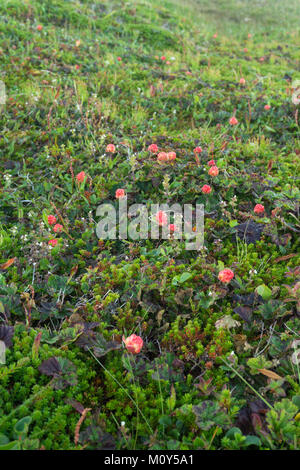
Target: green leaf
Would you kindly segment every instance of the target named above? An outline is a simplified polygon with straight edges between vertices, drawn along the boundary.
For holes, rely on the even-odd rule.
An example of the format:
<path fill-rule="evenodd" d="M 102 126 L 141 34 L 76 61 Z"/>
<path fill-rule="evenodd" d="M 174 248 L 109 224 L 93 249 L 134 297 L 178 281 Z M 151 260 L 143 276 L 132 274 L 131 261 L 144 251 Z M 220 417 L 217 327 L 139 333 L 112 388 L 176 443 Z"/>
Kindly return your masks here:
<path fill-rule="evenodd" d="M 32 420 L 33 419 L 29 416 L 26 416 L 18 421 L 15 425 L 14 428 L 14 433 L 16 437 L 19 437 L 26 434 L 28 430 L 30 424 Z"/>
<path fill-rule="evenodd" d="M 297 395 L 293 397 L 292 400 L 292 401 L 298 408 L 300 411 L 300 396 L 298 395 Z"/>
<path fill-rule="evenodd" d="M 188 272 L 185 272 L 180 275 L 175 276 L 172 281 L 172 285 L 175 286 L 179 285 L 177 284 L 182 284 L 192 277 L 192 274 Z"/>
<path fill-rule="evenodd" d="M 257 294 L 261 296 L 264 300 L 269 300 L 272 296 L 272 291 L 265 285 L 263 284 L 259 286 L 256 289 Z"/>
<path fill-rule="evenodd" d="M 249 434 L 246 438 L 244 445 L 248 446 L 252 445 L 259 446 L 261 445 L 261 443 L 260 439 L 256 436 L 250 435 Z"/>
<path fill-rule="evenodd" d="M 232 220 L 229 222 L 229 226 L 232 228 L 236 226 L 237 224 L 238 226 L 238 221 L 236 220 Z"/>
<path fill-rule="evenodd" d="M 218 261 L 218 269 L 219 271 L 224 269 L 225 266 L 223 262 L 219 260 Z"/>
<path fill-rule="evenodd" d="M 242 431 L 238 428 L 236 427 L 232 427 L 234 428 L 229 429 L 226 434 L 226 438 L 227 437 L 231 439 L 233 438 L 234 439 L 235 434 L 241 434 L 242 436 Z"/>
<path fill-rule="evenodd" d="M 166 399 L 166 403 L 169 410 L 171 413 L 174 409 L 176 404 L 176 394 L 175 389 L 173 384 L 172 383 L 171 390 L 171 396 Z"/>
<path fill-rule="evenodd" d="M 0 446 L 5 445 L 8 443 L 9 443 L 9 439 L 4 434 L 0 434 Z"/>
<path fill-rule="evenodd" d="M 15 441 L 9 442 L 10 443 L 4 445 L 0 445 L 0 451 L 3 450 L 20 450 L 20 442 L 16 440 Z"/>
<path fill-rule="evenodd" d="M 179 282 L 182 283 L 186 282 L 186 281 L 192 277 L 192 274 L 188 272 L 184 272 L 180 277 Z"/>

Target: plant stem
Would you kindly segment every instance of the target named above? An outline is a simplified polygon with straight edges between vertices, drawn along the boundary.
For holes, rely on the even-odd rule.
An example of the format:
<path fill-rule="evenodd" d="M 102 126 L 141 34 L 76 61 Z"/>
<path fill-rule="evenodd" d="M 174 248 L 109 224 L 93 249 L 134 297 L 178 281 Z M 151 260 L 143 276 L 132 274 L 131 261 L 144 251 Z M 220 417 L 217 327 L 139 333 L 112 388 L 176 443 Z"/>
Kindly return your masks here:
<path fill-rule="evenodd" d="M 154 434 L 154 432 L 150 425 L 148 421 L 140 409 L 138 405 L 135 401 L 129 394 L 119 381 L 111 374 L 109 370 L 104 367 L 104 366 L 93 353 L 90 349 L 89 347 L 88 350 L 92 356 L 93 356 L 96 361 L 109 375 L 121 388 L 134 404 L 139 411 L 144 420 L 148 427 L 151 433 Z"/>
<path fill-rule="evenodd" d="M 247 385 L 267 406 L 271 409 L 273 409 L 272 405 L 271 405 L 263 398 L 261 394 L 254 389 L 235 369 L 222 358 L 221 359 L 226 365 L 228 367 Z"/>

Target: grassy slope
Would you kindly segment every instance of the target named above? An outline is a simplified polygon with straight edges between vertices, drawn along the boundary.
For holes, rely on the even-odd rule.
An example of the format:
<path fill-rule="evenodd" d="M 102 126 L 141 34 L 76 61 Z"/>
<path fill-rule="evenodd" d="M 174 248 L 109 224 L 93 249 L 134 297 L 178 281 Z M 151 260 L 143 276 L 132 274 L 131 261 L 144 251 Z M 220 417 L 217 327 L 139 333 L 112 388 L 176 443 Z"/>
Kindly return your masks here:
<path fill-rule="evenodd" d="M 299 131 L 297 111 L 291 100 L 291 81 L 299 77 L 299 3 L 295 0 L 283 5 L 282 1 L 217 1 L 161 2 L 37 1 L 3 0 L 0 6 L 0 44 L 1 76 L 7 88 L 8 103 L 1 108 L 0 167 L 3 176 L 0 188 L 1 204 L 0 264 L 16 258 L 0 275 L 0 319 L 16 327 L 15 352 L 7 352 L 9 366 L 26 354 L 33 365 L 32 379 L 21 393 L 14 383 L 25 379 L 22 368 L 7 382 L 0 384 L 11 393 L 13 408 L 32 395 L 35 382 L 45 385 L 37 369 L 40 361 L 31 359 L 31 344 L 38 331 L 44 330 L 39 360 L 60 353 L 52 348 L 47 331 L 61 331 L 81 321 L 101 322 L 95 331 L 120 343 L 122 334 L 138 333 L 146 342 L 139 362 L 133 365 L 139 386 L 134 386 L 117 350 L 101 359 L 109 372 L 105 372 L 88 354 L 61 335 L 53 344 L 87 363 L 87 368 L 97 373 L 90 392 L 82 388 L 72 396 L 94 410 L 102 409 L 95 423 L 114 436 L 117 448 L 242 448 L 244 439 L 223 437 L 235 425 L 240 408 L 243 416 L 253 412 L 254 392 L 224 366 L 220 358 L 235 350 L 234 366 L 272 406 L 286 396 L 286 400 L 264 425 L 268 437 L 261 438 L 260 447 L 296 447 L 295 413 L 300 384 L 295 365 L 291 361 L 292 341 L 298 339 L 299 323 L 295 307 L 296 291 L 286 289 L 296 283 L 299 195 L 296 178 L 299 167 Z M 95 233 L 95 209 L 101 202 L 113 201 L 116 188 L 125 188 L 130 203 L 153 202 L 206 203 L 206 250 L 199 255 L 184 250 L 184 243 L 147 241 L 142 243 L 98 242 Z M 47 448 L 72 448 L 76 414 L 69 404 L 60 411 L 68 417 L 65 427 L 51 416 L 33 416 L 30 435 Z M 234 240 L 233 225 L 249 219 L 265 224 L 265 233 L 255 245 Z M 160 165 L 145 149 L 154 141 L 163 150 L 175 150 L 178 158 L 172 166 Z M 53 213 L 67 230 L 58 237 L 58 246 L 49 251 L 48 240 L 54 237 L 52 228 L 40 223 Z M 222 266 L 233 268 L 236 278 L 225 290 L 218 282 L 217 273 Z M 266 376 L 257 372 L 257 368 L 270 369 L 286 379 L 270 385 Z M 216 329 L 216 322 L 228 315 L 240 323 L 230 329 Z M 221 174 L 213 181 L 207 174 L 207 161 L 216 159 Z M 272 290 L 271 299 L 251 298 L 259 285 L 266 285 Z M 47 436 L 52 428 L 63 429 L 67 437 L 53 442 Z M 73 176 L 84 170 L 90 178 L 80 190 Z M 252 210 L 259 201 L 266 207 L 265 217 L 256 217 Z M 201 166 L 196 165 L 192 148 L 202 145 Z M 31 309 L 30 332 L 21 328 L 27 311 Z M 208 183 L 214 188 L 210 197 L 204 197 L 199 188 Z M 117 144 L 117 153 L 112 156 L 104 152 L 107 143 Z M 0 425 L 11 440 L 14 421 Z M 245 417 L 243 432 L 253 434 L 257 431 Z M 235 113 L 240 125 L 232 129 L 227 121 Z M 2 420 L 12 407 L 2 398 Z M 37 407 L 34 401 L 18 417 L 33 413 Z M 285 422 L 277 429 L 281 407 L 285 407 Z M 113 374 L 131 396 L 130 400 L 109 374 Z M 186 282 L 176 280 L 186 271 L 192 275 Z M 125 438 L 116 425 L 126 420 Z M 163 55 L 170 60 L 170 66 L 158 59 Z M 157 433 L 149 442 L 149 427 Z M 241 77 L 246 79 L 245 87 L 238 85 Z M 205 401 L 204 408 L 190 408 Z M 137 414 L 133 399 L 141 405 Z M 166 351 L 170 365 L 166 369 Z"/>

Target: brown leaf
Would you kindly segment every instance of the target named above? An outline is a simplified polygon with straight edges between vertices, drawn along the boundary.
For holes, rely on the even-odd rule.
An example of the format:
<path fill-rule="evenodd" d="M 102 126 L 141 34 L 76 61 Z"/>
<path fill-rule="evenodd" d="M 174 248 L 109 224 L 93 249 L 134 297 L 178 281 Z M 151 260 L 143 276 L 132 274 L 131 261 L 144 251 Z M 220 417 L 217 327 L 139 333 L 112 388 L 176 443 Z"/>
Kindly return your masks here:
<path fill-rule="evenodd" d="M 152 84 L 150 87 L 150 96 L 153 97 L 156 95 L 156 90 L 154 86 Z"/>
<path fill-rule="evenodd" d="M 34 339 L 34 340 L 32 348 L 32 353 L 33 357 L 37 357 L 38 356 L 38 352 L 40 347 L 40 343 L 42 335 L 42 332 L 39 332 Z"/>
<path fill-rule="evenodd" d="M 15 256 L 14 258 L 12 258 L 5 262 L 4 264 L 0 265 L 0 269 L 4 269 L 3 270 L 8 268 L 9 267 L 15 262 L 16 258 Z"/>
<path fill-rule="evenodd" d="M 83 411 L 81 416 L 76 425 L 75 430 L 74 437 L 74 441 L 75 445 L 77 445 L 79 440 L 79 436 L 80 430 L 81 425 L 86 417 L 87 413 L 92 410 L 90 409 L 92 408 L 85 408 Z"/>
<path fill-rule="evenodd" d="M 76 411 L 82 415 L 85 409 L 83 405 L 79 402 L 73 399 L 66 399 L 65 402 L 66 403 L 72 406 Z"/>
<path fill-rule="evenodd" d="M 293 257 L 297 256 L 297 254 L 290 254 L 288 255 L 282 256 L 275 259 L 274 262 L 275 263 L 287 260 Z"/>
<path fill-rule="evenodd" d="M 282 379 L 282 377 L 275 373 L 275 372 L 267 370 L 268 369 L 257 369 L 259 372 L 268 377 L 272 379 L 279 380 L 277 379 Z"/>
<path fill-rule="evenodd" d="M 267 172 L 270 172 L 272 168 L 273 164 L 273 160 L 270 160 L 268 164 L 267 170 L 269 171 Z"/>

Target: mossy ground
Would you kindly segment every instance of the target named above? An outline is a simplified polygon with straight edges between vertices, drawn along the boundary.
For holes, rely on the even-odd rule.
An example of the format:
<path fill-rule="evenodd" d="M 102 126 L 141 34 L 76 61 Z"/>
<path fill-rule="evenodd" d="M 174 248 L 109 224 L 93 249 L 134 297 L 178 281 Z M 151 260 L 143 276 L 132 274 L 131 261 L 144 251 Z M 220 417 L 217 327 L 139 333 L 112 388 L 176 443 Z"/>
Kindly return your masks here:
<path fill-rule="evenodd" d="M 0 325 L 15 326 L 11 345 L 6 350 L 6 365 L 0 365 L 0 446 L 16 448 L 77 449 L 83 448 L 150 449 L 297 449 L 299 444 L 300 375 L 299 370 L 299 188 L 298 181 L 300 148 L 298 106 L 292 102 L 293 82 L 300 77 L 299 2 L 231 0 L 165 1 L 131 1 L 3 0 L 0 6 L 0 78 L 5 84 L 7 99 L 1 107 L 0 164 Z M 205 204 L 205 247 L 199 252 L 187 251 L 183 240 L 99 241 L 95 233 L 97 206 L 108 201 L 117 206 L 115 190 L 124 187 L 130 203 Z M 41 374 L 41 364 L 52 357 L 69 359 L 76 367 L 76 383 L 53 387 L 53 379 Z M 133 359 L 124 352 L 121 338 L 135 332 L 144 339 L 143 350 Z M 263 231 L 250 240 L 236 237 L 236 227 L 248 220 L 262 225 Z M 161 164 L 146 148 L 155 142 L 161 151 L 175 151 L 177 156 L 172 164 Z M 236 277 L 227 285 L 221 285 L 217 274 L 225 267 L 232 269 Z M 53 213 L 64 230 L 56 235 L 46 218 Z M 208 176 L 208 162 L 214 158 L 220 173 L 215 177 Z M 76 175 L 83 170 L 87 176 L 84 184 L 77 184 Z M 258 202 L 266 207 L 263 216 L 252 211 Z M 79 430 L 76 425 L 84 408 L 89 408 Z M 212 186 L 211 195 L 201 194 L 204 183 Z M 115 154 L 106 153 L 106 145 L 116 144 Z M 204 149 L 196 160 L 193 150 L 197 145 Z M 55 237 L 59 243 L 50 250 L 48 242 Z M 234 114 L 239 125 L 228 124 Z"/>

